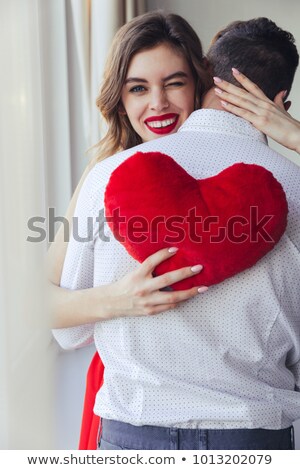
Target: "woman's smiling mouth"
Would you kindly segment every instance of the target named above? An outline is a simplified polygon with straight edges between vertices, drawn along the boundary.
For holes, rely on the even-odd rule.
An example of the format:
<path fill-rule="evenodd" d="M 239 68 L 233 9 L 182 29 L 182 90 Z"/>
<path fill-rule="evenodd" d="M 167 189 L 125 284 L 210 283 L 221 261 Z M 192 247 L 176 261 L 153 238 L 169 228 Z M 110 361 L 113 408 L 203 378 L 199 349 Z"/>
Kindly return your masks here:
<path fill-rule="evenodd" d="M 166 114 L 159 116 L 152 116 L 148 118 L 144 121 L 148 129 L 156 134 L 166 134 L 172 132 L 175 128 L 177 124 L 179 116 L 179 114 L 171 113 L 167 114 Z"/>

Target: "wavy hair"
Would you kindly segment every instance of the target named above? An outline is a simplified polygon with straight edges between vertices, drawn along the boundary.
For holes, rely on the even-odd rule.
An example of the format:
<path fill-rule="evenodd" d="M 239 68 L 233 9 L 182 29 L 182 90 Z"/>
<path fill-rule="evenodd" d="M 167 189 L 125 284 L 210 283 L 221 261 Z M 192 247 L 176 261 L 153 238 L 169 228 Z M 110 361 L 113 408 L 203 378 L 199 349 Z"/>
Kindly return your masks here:
<path fill-rule="evenodd" d="M 122 113 L 121 93 L 131 59 L 138 52 L 152 48 L 163 43 L 170 45 L 182 54 L 189 64 L 195 83 L 195 109 L 200 108 L 202 95 L 213 85 L 207 61 L 203 54 L 202 45 L 196 33 L 186 20 L 177 14 L 168 14 L 161 11 L 155 11 L 138 16 L 120 28 L 113 40 L 106 63 L 102 85 L 96 101 L 97 106 L 108 126 L 108 130 L 103 139 L 93 147 L 95 153 L 93 161 L 99 161 L 120 151 L 142 143 L 140 136 L 135 132 L 126 114 Z"/>

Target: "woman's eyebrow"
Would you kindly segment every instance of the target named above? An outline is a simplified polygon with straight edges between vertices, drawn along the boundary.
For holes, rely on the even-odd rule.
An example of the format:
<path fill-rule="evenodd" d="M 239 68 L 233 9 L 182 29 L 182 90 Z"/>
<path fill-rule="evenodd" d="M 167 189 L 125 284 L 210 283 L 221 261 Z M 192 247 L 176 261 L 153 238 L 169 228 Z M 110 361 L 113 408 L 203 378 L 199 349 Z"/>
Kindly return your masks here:
<path fill-rule="evenodd" d="M 131 83 L 131 82 L 135 82 L 148 83 L 148 81 L 146 79 L 134 77 L 128 77 L 124 82 L 124 84 Z"/>
<path fill-rule="evenodd" d="M 174 78 L 187 78 L 188 76 L 188 74 L 182 71 L 177 71 L 163 78 L 162 81 L 164 82 Z M 145 79 L 137 77 L 127 77 L 129 78 L 125 79 L 124 84 L 126 84 L 134 82 L 144 83 L 148 83 L 149 82 Z"/>
<path fill-rule="evenodd" d="M 178 71 L 174 73 L 173 73 L 168 76 L 164 78 L 163 79 L 164 82 L 174 78 L 187 78 L 188 76 L 188 74 L 182 71 Z"/>

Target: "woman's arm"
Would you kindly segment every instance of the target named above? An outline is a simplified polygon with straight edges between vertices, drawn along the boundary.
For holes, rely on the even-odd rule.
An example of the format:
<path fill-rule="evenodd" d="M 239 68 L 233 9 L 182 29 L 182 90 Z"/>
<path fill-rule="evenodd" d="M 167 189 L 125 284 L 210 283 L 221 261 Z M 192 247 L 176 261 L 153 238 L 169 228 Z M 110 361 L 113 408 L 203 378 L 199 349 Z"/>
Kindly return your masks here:
<path fill-rule="evenodd" d="M 178 291 L 162 291 L 161 289 L 181 280 L 193 276 L 201 271 L 202 266 L 187 267 L 172 271 L 156 277 L 152 277 L 152 272 L 158 264 L 176 254 L 177 248 L 165 248 L 148 257 L 137 269 L 126 275 L 120 280 L 109 285 L 83 290 L 77 297 L 80 306 L 75 318 L 78 322 L 76 326 L 71 327 L 62 323 L 53 332 L 54 336 L 63 349 L 73 349 L 89 345 L 93 340 L 95 322 L 108 320 L 121 317 L 144 316 L 155 315 L 176 307 L 179 303 L 207 290 L 207 287 L 194 287 L 190 289 Z M 82 325 L 82 316 L 90 322 Z M 77 295 L 79 291 L 70 291 L 69 295 Z M 84 313 L 80 315 L 80 309 L 84 309 Z M 72 325 L 76 322 L 71 321 Z"/>
<path fill-rule="evenodd" d="M 162 292 L 161 289 L 181 280 L 199 273 L 202 267 L 187 267 L 153 278 L 152 273 L 157 265 L 176 253 L 167 249 L 161 250 L 149 257 L 135 270 L 113 284 L 85 289 L 78 285 L 71 289 L 60 288 L 62 270 L 69 241 L 64 241 L 63 226 L 59 231 L 47 254 L 47 266 L 48 272 L 51 321 L 52 327 L 56 329 L 73 327 L 124 316 L 140 316 L 157 314 L 173 308 L 179 303 L 207 290 L 206 286 L 187 290 L 170 292 Z M 71 229 L 72 219 L 80 190 L 92 166 L 85 171 L 78 185 L 70 203 L 66 216 Z M 75 244 L 73 239 L 73 245 L 77 246 L 76 250 L 84 248 L 82 243 Z M 83 262 L 89 263 L 83 259 L 82 253 L 79 258 Z M 80 268 L 88 271 L 86 264 Z M 92 278 L 89 283 L 92 285 Z"/>
<path fill-rule="evenodd" d="M 258 129 L 279 143 L 290 149 L 300 153 L 300 122 L 293 118 L 286 112 L 285 105 L 288 109 L 288 104 L 283 102 L 285 91 L 280 92 L 275 98 L 274 102 L 267 98 L 265 94 L 251 81 L 244 75 L 233 68 L 233 74 L 236 80 L 243 85 L 244 89 L 238 87 L 216 77 L 214 79 L 217 88 L 215 89 L 216 95 L 220 98 L 222 106 L 227 110 L 238 116 L 242 117 L 252 123 Z"/>
<path fill-rule="evenodd" d="M 52 285 L 52 309 L 54 313 L 53 328 L 66 328 L 126 316 L 138 316 L 155 315 L 176 307 L 180 303 L 208 290 L 205 286 L 194 287 L 186 290 L 174 291 L 162 291 L 162 289 L 181 280 L 191 277 L 199 273 L 202 269 L 201 265 L 178 269 L 156 277 L 151 276 L 155 267 L 165 260 L 176 254 L 176 249 L 165 248 L 148 257 L 137 269 L 126 275 L 118 281 L 109 285 L 77 290 L 69 290 Z"/>

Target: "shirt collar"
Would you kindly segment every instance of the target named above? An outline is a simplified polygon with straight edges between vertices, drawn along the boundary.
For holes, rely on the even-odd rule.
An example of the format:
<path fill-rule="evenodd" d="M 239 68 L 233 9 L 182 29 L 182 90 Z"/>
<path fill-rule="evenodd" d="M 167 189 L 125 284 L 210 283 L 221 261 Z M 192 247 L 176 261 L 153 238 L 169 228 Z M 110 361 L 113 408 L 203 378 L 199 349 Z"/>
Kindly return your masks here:
<path fill-rule="evenodd" d="M 234 115 L 226 111 L 211 109 L 201 109 L 193 112 L 180 128 L 178 132 L 187 131 L 193 131 L 198 130 L 202 132 L 222 133 L 223 134 L 238 135 L 260 141 L 267 144 L 267 139 L 265 135 L 254 127 L 253 125 L 242 118 Z"/>

